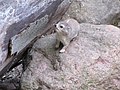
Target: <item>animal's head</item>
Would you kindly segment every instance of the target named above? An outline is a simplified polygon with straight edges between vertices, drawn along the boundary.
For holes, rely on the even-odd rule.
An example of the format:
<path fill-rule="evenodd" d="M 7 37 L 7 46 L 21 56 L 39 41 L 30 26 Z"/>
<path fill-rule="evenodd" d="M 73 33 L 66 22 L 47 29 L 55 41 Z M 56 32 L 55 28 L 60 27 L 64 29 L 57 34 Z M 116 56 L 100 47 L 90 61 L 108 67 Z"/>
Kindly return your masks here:
<path fill-rule="evenodd" d="M 60 33 L 59 32 L 65 35 L 67 35 L 68 34 L 70 29 L 72 29 L 70 27 L 66 22 L 62 21 L 60 22 L 59 22 L 55 25 L 56 29 L 56 32 Z"/>

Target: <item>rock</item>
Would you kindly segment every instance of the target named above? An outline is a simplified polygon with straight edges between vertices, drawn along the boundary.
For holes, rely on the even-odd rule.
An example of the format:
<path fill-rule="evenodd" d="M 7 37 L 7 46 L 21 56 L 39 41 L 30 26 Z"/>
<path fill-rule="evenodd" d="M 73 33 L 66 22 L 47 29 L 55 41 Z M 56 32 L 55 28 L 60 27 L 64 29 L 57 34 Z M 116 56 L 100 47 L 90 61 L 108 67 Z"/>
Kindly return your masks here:
<path fill-rule="evenodd" d="M 25 90 L 119 90 L 120 88 L 120 82 L 119 78 L 120 74 L 120 61 L 119 59 L 120 55 L 119 50 L 120 52 L 120 29 L 114 26 L 110 25 L 97 25 L 82 23 L 84 24 L 80 24 L 80 30 L 79 35 L 76 39 L 71 42 L 65 53 L 58 53 L 59 50 L 55 50 L 55 45 L 56 41 L 55 34 L 49 35 L 37 40 L 32 49 L 31 54 L 33 57 L 33 59 L 28 67 L 28 68 L 24 73 L 22 77 L 22 89 Z M 50 57 L 54 59 L 55 58 L 51 56 L 55 54 L 59 59 L 61 64 L 60 65 L 61 68 L 56 71 L 53 67 Z"/>
<path fill-rule="evenodd" d="M 77 19 L 80 22 L 88 23 L 99 24 L 114 24 L 112 25 L 116 24 L 117 20 L 118 22 L 118 18 L 116 17 L 120 16 L 120 1 L 118 0 L 96 0 L 98 1 L 94 0 L 73 0 L 73 2 L 67 11 L 64 17 L 64 19 L 69 18 L 69 17 Z"/>
<path fill-rule="evenodd" d="M 20 90 L 21 87 L 20 82 L 20 78 L 22 74 L 23 69 L 21 68 L 24 66 L 20 65 L 14 68 L 9 72 L 6 73 L 2 78 L 1 80 L 0 78 L 0 90 Z"/>
<path fill-rule="evenodd" d="M 116 26 L 120 28 L 120 13 L 118 13 L 117 15 L 116 13 L 116 17 L 115 15 L 111 23 Z"/>
<path fill-rule="evenodd" d="M 11 55 L 15 53 L 18 53 L 31 42 L 31 40 L 35 38 L 38 34 L 39 33 L 41 34 L 46 31 L 45 28 L 47 28 L 47 30 L 57 22 L 62 16 L 68 7 L 70 3 L 70 1 L 68 0 L 32 0 L 0 0 L 0 61 L 1 63 L 5 61 L 5 59 L 9 56 L 7 55 Z"/>
<path fill-rule="evenodd" d="M 50 63 L 54 66 L 52 66 L 54 70 L 56 70 L 60 69 L 59 64 L 60 63 L 59 59 L 58 55 L 59 57 L 59 49 L 57 49 L 55 48 L 56 42 L 56 34 L 52 34 L 52 35 L 45 36 L 45 37 L 38 40 L 34 43 L 33 48 L 35 50 L 39 52 L 40 50 L 42 54 L 43 52 L 44 54 L 47 58 L 48 59 L 52 62 Z"/>

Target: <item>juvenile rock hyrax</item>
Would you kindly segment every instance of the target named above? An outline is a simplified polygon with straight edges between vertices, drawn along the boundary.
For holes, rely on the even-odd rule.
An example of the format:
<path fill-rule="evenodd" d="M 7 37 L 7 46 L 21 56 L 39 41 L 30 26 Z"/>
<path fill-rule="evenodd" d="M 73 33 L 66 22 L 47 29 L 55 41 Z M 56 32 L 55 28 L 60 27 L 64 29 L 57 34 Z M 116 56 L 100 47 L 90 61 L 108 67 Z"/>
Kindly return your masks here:
<path fill-rule="evenodd" d="M 79 30 L 80 26 L 79 28 L 79 23 L 74 19 L 69 19 L 62 21 L 58 22 L 55 26 L 56 27 L 56 31 L 57 35 L 56 33 L 57 42 L 55 47 L 58 48 L 60 44 L 60 42 L 64 45 L 62 49 L 61 48 L 60 52 L 65 52 L 66 49 L 70 43 L 70 41 L 76 37 L 77 37 Z"/>

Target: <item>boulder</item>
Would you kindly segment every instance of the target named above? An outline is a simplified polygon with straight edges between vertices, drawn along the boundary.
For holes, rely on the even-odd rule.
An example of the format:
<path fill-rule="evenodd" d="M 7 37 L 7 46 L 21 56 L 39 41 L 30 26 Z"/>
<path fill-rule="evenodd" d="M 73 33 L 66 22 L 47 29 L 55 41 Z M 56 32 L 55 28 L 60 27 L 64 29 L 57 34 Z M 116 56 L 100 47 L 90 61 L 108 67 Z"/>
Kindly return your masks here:
<path fill-rule="evenodd" d="M 44 37 L 36 41 L 31 51 L 31 54 L 33 58 L 30 64 L 27 69 L 24 73 L 22 77 L 21 84 L 23 90 L 119 90 L 120 88 L 120 71 L 120 59 L 119 61 L 120 55 L 120 29 L 112 25 L 96 25 L 84 23 L 80 25 L 80 29 L 78 37 L 71 42 L 65 53 L 59 53 L 59 49 L 55 50 L 56 38 L 56 34 L 52 34 Z M 52 67 L 56 64 L 50 63 L 52 62 L 52 61 L 58 64 L 55 65 L 61 67 L 56 70 Z"/>
<path fill-rule="evenodd" d="M 34 1 L 26 0 L 16 0 L 18 1 L 10 0 L 12 1 L 6 0 L 7 1 L 1 0 L 0 3 L 0 43 L 0 77 L 2 77 L 14 64 L 18 63 L 21 58 L 26 55 L 26 52 L 31 45 L 39 38 L 48 31 L 50 32 L 50 31 L 54 26 L 55 23 L 58 22 L 68 8 L 71 2 L 68 0 L 52 0 L 54 1 L 48 0 L 47 2 L 44 0 L 32 0 Z"/>
<path fill-rule="evenodd" d="M 47 31 L 51 27 L 60 19 L 69 6 L 70 2 L 69 0 L 32 0 L 0 0 L 0 62 L 2 65 L 6 58 L 16 53 L 18 53 L 32 41 L 37 35 Z M 45 29 L 46 28 L 48 29 Z"/>
<path fill-rule="evenodd" d="M 118 20 L 120 23 L 120 1 L 118 0 L 73 0 L 73 1 L 66 13 L 64 17 L 62 18 L 64 19 L 69 18 L 69 17 L 77 19 L 81 24 L 81 22 L 84 23 L 82 22 L 86 23 L 99 24 L 112 24 L 117 26 L 118 24 Z"/>

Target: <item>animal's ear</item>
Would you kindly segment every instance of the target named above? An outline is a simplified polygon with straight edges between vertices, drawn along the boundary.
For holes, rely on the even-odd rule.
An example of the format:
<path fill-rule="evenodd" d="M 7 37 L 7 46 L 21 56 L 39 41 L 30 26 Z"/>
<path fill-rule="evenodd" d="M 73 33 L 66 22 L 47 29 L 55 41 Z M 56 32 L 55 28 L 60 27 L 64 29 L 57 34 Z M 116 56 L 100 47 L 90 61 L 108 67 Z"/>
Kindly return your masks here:
<path fill-rule="evenodd" d="M 71 26 L 67 25 L 66 26 L 69 31 L 71 28 Z"/>

